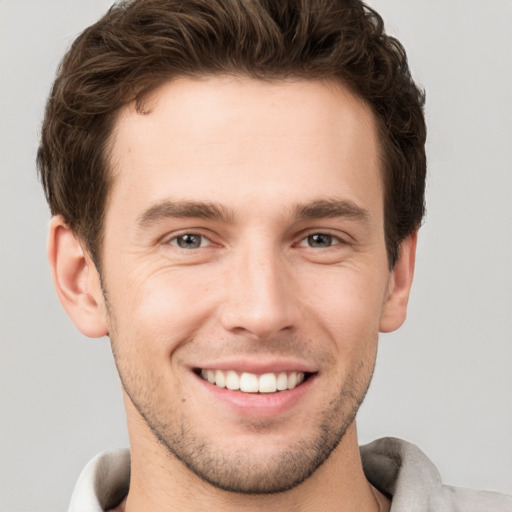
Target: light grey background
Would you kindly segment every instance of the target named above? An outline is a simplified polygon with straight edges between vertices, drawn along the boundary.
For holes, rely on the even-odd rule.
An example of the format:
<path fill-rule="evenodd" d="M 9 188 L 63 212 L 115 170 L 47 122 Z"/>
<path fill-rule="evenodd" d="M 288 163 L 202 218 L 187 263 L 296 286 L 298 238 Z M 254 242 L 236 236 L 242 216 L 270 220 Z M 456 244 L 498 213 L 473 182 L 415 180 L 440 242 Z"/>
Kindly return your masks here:
<path fill-rule="evenodd" d="M 387 435 L 399 436 L 418 444 L 438 465 L 446 483 L 512 492 L 512 151 L 512 3 L 508 0 L 375 0 L 370 2 L 383 14 L 389 31 L 399 37 L 407 48 L 415 78 L 428 90 L 429 161 L 428 216 L 420 237 L 416 276 L 407 323 L 399 332 L 382 337 L 375 379 L 358 419 L 361 442 Z M 34 161 L 44 103 L 59 59 L 76 34 L 99 17 L 111 3 L 107 0 L 0 0 L 0 153 L 1 301 L 0 394 L 0 511 L 65 511 L 75 479 L 83 466 L 97 451 L 127 445 L 121 394 L 107 340 L 87 340 L 77 332 L 60 307 L 52 287 L 45 257 L 46 230 L 50 218 L 36 177 Z"/>

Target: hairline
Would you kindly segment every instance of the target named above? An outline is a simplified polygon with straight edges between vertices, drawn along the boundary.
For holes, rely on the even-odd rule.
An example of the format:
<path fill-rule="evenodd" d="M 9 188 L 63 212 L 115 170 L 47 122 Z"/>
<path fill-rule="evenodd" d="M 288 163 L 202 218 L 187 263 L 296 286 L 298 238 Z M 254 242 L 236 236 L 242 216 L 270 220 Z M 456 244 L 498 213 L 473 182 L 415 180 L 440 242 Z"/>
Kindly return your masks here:
<path fill-rule="evenodd" d="M 383 193 L 383 213 L 386 253 L 389 269 L 393 268 L 395 263 L 393 255 L 389 254 L 388 246 L 387 219 L 387 206 L 389 201 L 391 164 L 390 159 L 387 155 L 391 145 L 384 122 L 369 101 L 365 98 L 344 78 L 335 74 L 319 76 L 297 73 L 276 74 L 270 73 L 258 75 L 246 71 L 227 72 L 199 71 L 192 73 L 180 73 L 157 80 L 150 86 L 134 94 L 119 107 L 105 116 L 105 123 L 108 133 L 101 158 L 103 167 L 106 191 L 101 213 L 101 219 L 94 246 L 77 233 L 87 250 L 100 275 L 103 267 L 103 246 L 106 216 L 117 177 L 121 171 L 116 164 L 113 150 L 120 118 L 127 109 L 133 108 L 138 115 L 146 115 L 151 113 L 151 108 L 146 109 L 152 97 L 162 87 L 179 79 L 205 80 L 215 77 L 231 77 L 237 79 L 258 81 L 273 84 L 291 83 L 305 81 L 322 83 L 336 90 L 340 93 L 348 93 L 370 113 L 374 123 L 372 128 L 375 132 L 378 159 L 382 181 Z M 402 240 L 399 240 L 398 248 Z"/>

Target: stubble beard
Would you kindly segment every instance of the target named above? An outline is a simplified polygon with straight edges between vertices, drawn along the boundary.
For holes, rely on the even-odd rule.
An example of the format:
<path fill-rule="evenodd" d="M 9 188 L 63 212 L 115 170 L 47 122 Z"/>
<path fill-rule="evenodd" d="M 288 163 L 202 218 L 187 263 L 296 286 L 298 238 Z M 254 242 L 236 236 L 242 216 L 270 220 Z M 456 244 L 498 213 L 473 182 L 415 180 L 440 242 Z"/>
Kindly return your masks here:
<path fill-rule="evenodd" d="M 227 453 L 214 446 L 206 438 L 201 438 L 195 434 L 191 425 L 181 424 L 179 435 L 175 435 L 172 429 L 162 424 L 156 424 L 148 417 L 141 405 L 130 398 L 150 429 L 161 444 L 199 478 L 217 488 L 230 492 L 253 495 L 274 494 L 289 490 L 299 485 L 307 479 L 324 463 L 339 444 L 355 417 L 364 395 L 358 398 L 343 391 L 337 399 L 333 401 L 322 415 L 313 435 L 282 451 L 269 456 L 264 460 L 255 457 L 249 446 L 234 453 Z M 264 442 L 264 428 L 261 439 L 254 442 Z"/>
<path fill-rule="evenodd" d="M 193 422 L 184 413 L 178 418 L 168 409 L 158 409 L 158 400 L 164 385 L 157 380 L 149 387 L 150 379 L 143 377 L 134 367 L 134 358 L 121 357 L 117 349 L 119 337 L 112 312 L 109 307 L 111 345 L 116 365 L 124 391 L 156 439 L 166 450 L 170 456 L 177 459 L 201 480 L 221 490 L 243 494 L 256 495 L 280 493 L 294 488 L 306 480 L 324 463 L 339 444 L 350 426 L 355 420 L 357 412 L 365 397 L 373 375 L 376 353 L 361 359 L 325 407 L 318 415 L 318 420 L 311 434 L 294 445 L 261 460 L 255 457 L 248 446 L 233 453 L 216 446 L 205 436 L 198 433 Z M 255 442 L 264 442 L 265 426 L 253 424 L 253 430 L 263 436 Z"/>
<path fill-rule="evenodd" d="M 201 480 L 219 489 L 236 493 L 255 495 L 280 493 L 296 487 L 307 479 L 325 462 L 341 441 L 347 430 L 355 419 L 358 410 L 366 394 L 374 368 L 361 368 L 357 378 L 352 377 L 346 381 L 344 386 L 319 415 L 319 419 L 310 435 L 291 446 L 263 459 L 254 456 L 249 445 L 237 451 L 227 451 L 211 442 L 206 436 L 198 433 L 193 422 L 183 414 L 178 418 L 172 416 L 172 412 L 157 409 L 155 397 L 159 394 L 133 381 L 121 369 L 114 351 L 114 356 L 123 388 L 134 406 L 156 439 L 166 450 L 170 456 L 177 459 Z M 265 443 L 265 427 L 261 428 L 255 425 L 255 436 L 262 434 L 254 443 Z M 368 375 L 363 381 L 361 373 Z M 226 439 L 226 445 L 231 444 Z"/>

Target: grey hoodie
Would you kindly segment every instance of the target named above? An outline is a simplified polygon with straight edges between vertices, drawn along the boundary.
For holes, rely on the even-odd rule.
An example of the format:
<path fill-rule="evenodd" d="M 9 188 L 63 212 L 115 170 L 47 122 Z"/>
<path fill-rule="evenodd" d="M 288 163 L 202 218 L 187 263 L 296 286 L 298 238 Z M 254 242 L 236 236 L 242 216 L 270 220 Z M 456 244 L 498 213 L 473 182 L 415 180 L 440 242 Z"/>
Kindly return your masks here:
<path fill-rule="evenodd" d="M 361 447 L 361 456 L 365 474 L 370 483 L 392 500 L 391 512 L 512 512 L 512 497 L 498 493 L 442 485 L 439 473 L 434 465 L 419 448 L 412 444 L 396 438 L 383 438 Z M 118 505 L 128 493 L 130 474 L 130 456 L 129 449 L 105 452 L 97 456 L 86 465 L 79 478 L 75 487 L 68 512 L 103 512 Z"/>

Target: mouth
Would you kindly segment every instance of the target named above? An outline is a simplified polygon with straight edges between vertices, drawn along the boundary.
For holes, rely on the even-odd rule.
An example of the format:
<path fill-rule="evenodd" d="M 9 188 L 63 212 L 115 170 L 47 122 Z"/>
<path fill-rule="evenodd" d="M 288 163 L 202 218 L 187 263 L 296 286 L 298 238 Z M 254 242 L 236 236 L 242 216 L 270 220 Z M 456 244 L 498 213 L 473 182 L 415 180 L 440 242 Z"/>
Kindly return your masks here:
<path fill-rule="evenodd" d="M 258 374 L 246 372 L 238 372 L 234 370 L 208 369 L 197 369 L 195 372 L 199 377 L 213 385 L 220 388 L 225 388 L 231 391 L 238 391 L 245 393 L 258 394 L 256 393 L 267 394 L 276 393 L 293 389 L 305 382 L 312 374 L 307 372 L 297 371 Z"/>

